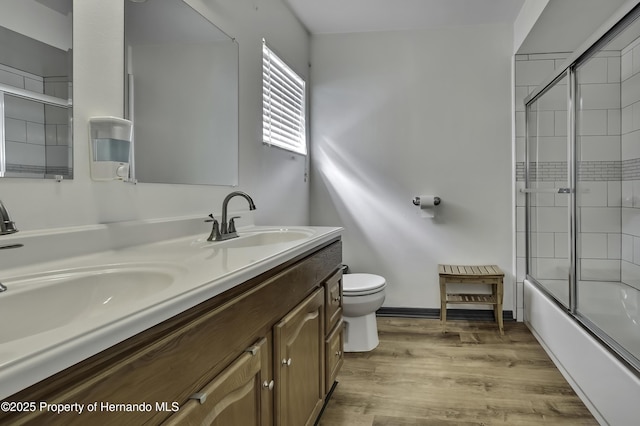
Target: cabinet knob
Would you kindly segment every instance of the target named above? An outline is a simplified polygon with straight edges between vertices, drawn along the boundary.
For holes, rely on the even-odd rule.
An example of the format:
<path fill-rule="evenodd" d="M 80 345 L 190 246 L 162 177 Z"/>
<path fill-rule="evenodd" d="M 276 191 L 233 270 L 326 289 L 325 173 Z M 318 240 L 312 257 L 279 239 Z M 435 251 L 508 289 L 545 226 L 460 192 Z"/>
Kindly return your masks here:
<path fill-rule="evenodd" d="M 263 388 L 270 390 L 272 390 L 274 386 L 274 380 L 270 380 L 272 381 L 264 381 L 263 384 Z"/>
<path fill-rule="evenodd" d="M 342 355 L 342 351 L 338 350 L 340 351 L 336 351 L 335 355 L 338 357 L 340 357 Z"/>
<path fill-rule="evenodd" d="M 282 361 L 282 365 L 285 366 L 290 366 L 292 361 L 292 359 L 290 358 L 286 359 L 283 359 Z"/>
<path fill-rule="evenodd" d="M 340 301 L 340 297 L 338 296 L 337 296 L 333 298 L 333 302 L 338 302 Z"/>

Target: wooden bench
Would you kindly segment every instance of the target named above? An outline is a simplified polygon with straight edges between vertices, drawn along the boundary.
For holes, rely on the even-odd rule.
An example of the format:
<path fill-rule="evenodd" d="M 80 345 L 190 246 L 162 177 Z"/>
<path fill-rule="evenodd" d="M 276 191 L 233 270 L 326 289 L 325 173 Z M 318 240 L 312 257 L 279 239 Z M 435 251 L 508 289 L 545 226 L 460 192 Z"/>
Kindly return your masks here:
<path fill-rule="evenodd" d="M 471 304 L 494 305 L 494 313 L 499 329 L 501 335 L 504 335 L 502 308 L 503 304 L 503 284 L 504 274 L 497 265 L 461 266 L 463 265 L 450 265 L 438 264 L 439 273 L 440 293 L 441 304 L 440 317 L 443 332 L 446 332 L 446 311 L 447 303 L 458 304 Z M 491 285 L 492 290 L 492 294 L 469 294 L 447 293 L 446 286 L 450 283 L 480 284 Z"/>

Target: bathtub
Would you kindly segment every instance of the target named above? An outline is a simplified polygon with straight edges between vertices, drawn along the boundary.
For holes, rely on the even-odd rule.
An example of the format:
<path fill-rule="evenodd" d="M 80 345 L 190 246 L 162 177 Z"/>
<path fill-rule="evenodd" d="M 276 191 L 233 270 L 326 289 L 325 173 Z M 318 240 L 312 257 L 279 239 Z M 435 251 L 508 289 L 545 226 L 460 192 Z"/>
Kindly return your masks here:
<path fill-rule="evenodd" d="M 591 321 L 596 326 L 631 353 L 635 358 L 640 359 L 640 291 L 623 283 L 615 282 L 604 282 L 590 281 L 580 283 L 578 289 L 578 301 L 579 313 Z"/>
<path fill-rule="evenodd" d="M 570 384 L 600 424 L 608 424 L 618 426 L 637 426 L 640 418 L 640 379 L 631 369 L 608 350 L 600 341 L 587 331 L 561 307 L 530 281 L 524 280 L 524 321 Z M 637 292 L 630 291 L 624 284 L 612 283 L 583 282 L 579 287 L 580 291 L 579 300 L 582 311 L 590 317 L 592 322 L 623 344 L 628 343 L 630 351 L 639 345 L 640 333 Z"/>
<path fill-rule="evenodd" d="M 640 360 L 640 291 L 621 282 L 601 281 L 580 281 L 578 287 L 578 298 L 579 316 L 585 318 L 622 346 L 636 358 Z M 567 281 L 557 280 L 542 280 L 541 284 L 554 296 L 565 305 L 569 306 L 569 295 Z"/>

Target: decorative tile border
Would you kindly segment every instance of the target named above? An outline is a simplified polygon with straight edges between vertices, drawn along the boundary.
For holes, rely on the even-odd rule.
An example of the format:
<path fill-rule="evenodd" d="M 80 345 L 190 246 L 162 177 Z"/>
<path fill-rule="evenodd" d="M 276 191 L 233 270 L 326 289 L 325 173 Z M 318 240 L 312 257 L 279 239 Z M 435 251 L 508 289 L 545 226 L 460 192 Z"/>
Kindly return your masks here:
<path fill-rule="evenodd" d="M 622 179 L 622 170 L 623 166 L 621 161 L 584 161 L 579 162 L 578 171 L 578 181 L 618 181 Z"/>
<path fill-rule="evenodd" d="M 6 172 L 19 173 L 44 174 L 45 174 L 46 170 L 45 166 L 28 165 L 18 164 L 14 164 L 8 163 L 6 166 Z"/>
<path fill-rule="evenodd" d="M 525 181 L 525 171 L 524 162 L 516 162 L 516 181 Z"/>
<path fill-rule="evenodd" d="M 73 168 L 61 166 L 47 166 L 46 169 L 46 174 L 49 175 L 60 175 L 65 176 L 69 178 L 73 178 Z"/>
<path fill-rule="evenodd" d="M 49 166 L 21 165 L 20 164 L 6 164 L 6 171 L 10 173 L 36 174 L 45 175 L 55 175 L 72 176 L 73 172 L 73 168 L 58 166 L 59 167 Z"/>
<path fill-rule="evenodd" d="M 640 159 L 635 160 L 617 161 L 584 161 L 579 163 L 578 170 L 578 181 L 615 181 L 636 179 L 640 178 Z M 567 162 L 532 162 L 530 165 L 531 179 L 538 181 L 560 181 L 567 180 Z M 516 165 L 516 181 L 525 181 L 525 173 L 524 162 L 518 162 Z"/>
<path fill-rule="evenodd" d="M 635 159 L 625 160 L 622 161 L 622 180 L 626 181 L 635 180 L 640 180 L 640 158 Z"/>

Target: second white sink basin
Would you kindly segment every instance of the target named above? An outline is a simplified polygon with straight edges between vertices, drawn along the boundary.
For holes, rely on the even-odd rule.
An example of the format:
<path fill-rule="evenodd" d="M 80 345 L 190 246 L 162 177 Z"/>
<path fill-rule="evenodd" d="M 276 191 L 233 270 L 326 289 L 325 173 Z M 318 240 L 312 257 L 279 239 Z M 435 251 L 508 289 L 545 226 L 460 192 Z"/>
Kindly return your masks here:
<path fill-rule="evenodd" d="M 252 231 L 238 231 L 239 236 L 232 239 L 221 241 L 207 241 L 203 236 L 194 242 L 199 246 L 209 248 L 243 248 L 258 247 L 277 244 L 295 242 L 303 240 L 312 237 L 314 234 L 313 230 L 302 228 L 268 228 L 258 232 Z"/>
<path fill-rule="evenodd" d="M 260 246 L 283 243 L 292 242 L 308 238 L 313 234 L 311 232 L 300 229 L 295 230 L 283 228 L 284 229 L 277 229 L 248 234 L 234 239 L 228 240 L 224 242 L 227 247 L 245 247 Z"/>
<path fill-rule="evenodd" d="M 74 322 L 82 324 L 93 318 L 116 311 L 125 315 L 133 311 L 140 301 L 154 296 L 170 287 L 174 283 L 175 271 L 169 268 L 161 268 L 126 266 L 119 265 L 96 268 L 61 271 L 49 274 L 41 274 L 2 282 L 9 288 L 0 295 L 0 324 L 5 324 L 0 331 L 0 344 L 31 336 L 58 328 Z"/>

